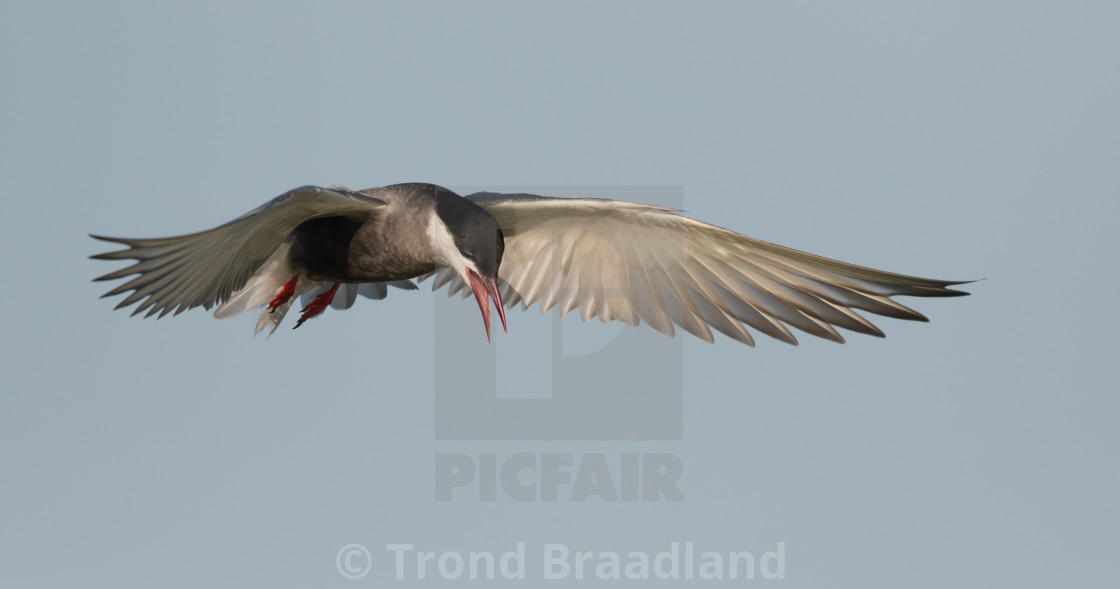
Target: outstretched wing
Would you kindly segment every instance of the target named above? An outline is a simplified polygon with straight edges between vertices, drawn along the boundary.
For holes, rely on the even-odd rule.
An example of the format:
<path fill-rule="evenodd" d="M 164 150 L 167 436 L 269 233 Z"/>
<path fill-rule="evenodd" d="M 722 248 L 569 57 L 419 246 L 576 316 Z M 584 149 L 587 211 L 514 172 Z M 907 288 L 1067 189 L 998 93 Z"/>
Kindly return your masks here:
<path fill-rule="evenodd" d="M 119 238 L 91 235 L 97 239 L 128 245 L 129 249 L 91 256 L 96 259 L 116 260 L 127 259 L 138 260 L 135 264 L 100 277 L 95 280 L 111 280 L 138 275 L 102 296 L 106 297 L 134 291 L 117 305 L 117 309 L 141 302 L 132 315 L 148 310 L 146 315 L 176 313 L 199 306 L 207 309 L 228 299 L 231 294 L 242 287 L 249 278 L 301 223 L 314 218 L 343 216 L 361 220 L 375 214 L 385 202 L 347 189 L 304 186 L 285 193 L 233 221 L 207 231 L 182 236 L 148 239 Z"/>
<path fill-rule="evenodd" d="M 710 327 L 749 345 L 754 343 L 745 325 L 793 345 L 798 342 L 786 325 L 826 339 L 844 342 L 836 327 L 881 337 L 883 333 L 853 309 L 895 318 L 926 321 L 925 316 L 892 300 L 890 296 L 954 296 L 968 294 L 947 288 L 960 282 L 916 278 L 844 263 L 775 245 L 685 217 L 661 207 L 599 199 L 567 199 L 518 194 L 477 193 L 468 197 L 496 217 L 505 235 L 505 253 L 499 271 L 507 307 L 520 302 L 524 309 L 539 302 L 543 312 L 558 306 L 562 315 L 579 308 L 581 319 L 619 320 L 632 326 L 644 321 L 669 336 L 677 325 L 707 342 L 714 341 Z M 438 275 L 437 283 L 451 281 L 455 277 Z"/>

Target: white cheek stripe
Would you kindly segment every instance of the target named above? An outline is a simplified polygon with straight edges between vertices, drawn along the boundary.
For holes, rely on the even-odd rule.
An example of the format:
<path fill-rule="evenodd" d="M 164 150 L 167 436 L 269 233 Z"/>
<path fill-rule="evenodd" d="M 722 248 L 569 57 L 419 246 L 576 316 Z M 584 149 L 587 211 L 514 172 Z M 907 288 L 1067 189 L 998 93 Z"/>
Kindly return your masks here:
<path fill-rule="evenodd" d="M 427 231 L 428 237 L 433 246 L 437 264 L 450 268 L 465 280 L 469 280 L 466 273 L 466 268 L 473 268 L 477 273 L 477 266 L 463 255 L 455 244 L 453 237 L 438 215 L 433 211 L 429 219 Z"/>

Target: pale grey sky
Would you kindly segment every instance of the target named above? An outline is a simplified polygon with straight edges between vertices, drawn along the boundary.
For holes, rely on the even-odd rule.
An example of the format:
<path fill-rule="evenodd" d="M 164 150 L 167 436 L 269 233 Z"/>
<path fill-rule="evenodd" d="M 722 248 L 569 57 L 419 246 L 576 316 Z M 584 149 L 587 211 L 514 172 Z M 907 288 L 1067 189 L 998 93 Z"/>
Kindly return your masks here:
<path fill-rule="evenodd" d="M 388 543 L 410 543 L 428 551 L 505 551 L 527 542 L 530 587 L 545 543 L 562 543 L 574 550 L 657 553 L 675 540 L 705 550 L 763 553 L 785 543 L 785 587 L 1035 587 L 1111 585 L 1118 576 L 1116 333 L 1119 168 L 1120 9 L 1109 3 L 940 2 L 921 6 L 895 2 L 237 3 L 5 3 L 0 10 L 3 133 L 0 160 L 7 191 L 0 258 L 8 287 L 0 361 L 0 583 L 4 587 L 425 586 L 414 578 L 394 582 Z M 300 184 L 376 186 L 406 181 L 477 187 L 538 186 L 572 193 L 678 195 L 688 215 L 787 246 L 881 269 L 945 279 L 978 279 L 969 298 L 903 301 L 931 318 L 929 325 L 879 319 L 886 340 L 851 334 L 844 346 L 804 336 L 798 348 L 762 337 L 754 350 L 731 341 L 676 340 L 684 439 L 663 441 L 451 441 L 434 431 L 439 381 L 471 389 L 487 377 L 445 362 L 443 317 L 462 315 L 468 342 L 484 342 L 474 302 L 399 291 L 266 338 L 252 338 L 252 316 L 219 322 L 201 309 L 160 321 L 129 318 L 89 280 L 118 266 L 86 258 L 106 249 L 86 235 L 162 236 L 210 228 Z M 683 466 L 682 501 L 482 501 L 470 490 L 436 501 L 436 454 L 496 454 L 499 461 L 521 452 L 604 456 L 614 462 L 633 452 L 675 456 Z M 494 339 L 547 368 L 552 321 L 533 312 L 510 312 L 510 332 Z M 374 568 L 358 581 L 341 576 L 335 557 L 350 542 L 369 548 Z M 564 321 L 564 337 L 615 338 L 612 328 Z M 666 349 L 660 335 L 643 328 L 632 349 Z M 610 396 L 628 375 L 606 373 L 600 394 Z"/>

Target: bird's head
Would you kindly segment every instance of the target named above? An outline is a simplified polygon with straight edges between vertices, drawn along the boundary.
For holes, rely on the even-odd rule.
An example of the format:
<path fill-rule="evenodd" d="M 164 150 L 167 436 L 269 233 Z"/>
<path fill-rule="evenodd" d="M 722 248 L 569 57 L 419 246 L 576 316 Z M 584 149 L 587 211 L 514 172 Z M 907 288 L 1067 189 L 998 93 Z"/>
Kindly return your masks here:
<path fill-rule="evenodd" d="M 437 191 L 436 206 L 436 220 L 433 224 L 431 230 L 437 262 L 455 271 L 471 288 L 481 311 L 486 329 L 488 341 L 490 340 L 490 297 L 494 300 L 504 330 L 506 330 L 506 319 L 497 281 L 498 273 L 504 251 L 504 237 L 496 218 L 473 202 L 448 191 Z"/>

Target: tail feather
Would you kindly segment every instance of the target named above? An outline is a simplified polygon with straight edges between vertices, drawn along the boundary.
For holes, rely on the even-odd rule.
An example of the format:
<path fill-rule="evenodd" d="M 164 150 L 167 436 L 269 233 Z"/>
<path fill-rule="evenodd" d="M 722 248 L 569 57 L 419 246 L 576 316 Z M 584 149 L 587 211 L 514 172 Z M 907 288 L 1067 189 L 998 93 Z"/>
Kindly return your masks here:
<path fill-rule="evenodd" d="M 297 300 L 302 293 L 318 288 L 322 283 L 312 282 L 302 279 L 297 281 L 295 292 L 287 302 L 273 309 L 266 306 L 281 290 L 284 284 L 297 274 L 287 262 L 290 243 L 284 243 L 262 264 L 241 289 L 231 295 L 229 299 L 217 308 L 214 313 L 215 318 L 223 319 L 265 306 L 259 315 L 254 333 L 258 334 L 268 326 L 270 335 L 276 330 L 291 307 L 293 301 Z"/>
<path fill-rule="evenodd" d="M 291 307 L 291 302 L 294 298 L 274 309 L 265 308 L 259 315 L 254 331 L 254 335 L 258 334 L 267 327 L 270 327 L 268 335 L 271 336 L 276 330 Z"/>
<path fill-rule="evenodd" d="M 231 295 L 229 299 L 217 308 L 214 313 L 215 318 L 224 319 L 251 310 L 266 304 L 275 297 L 284 283 L 291 279 L 294 274 L 287 262 L 287 255 L 290 248 L 290 243 L 284 243 L 262 264 L 241 289 Z"/>
<path fill-rule="evenodd" d="M 388 285 L 404 290 L 417 290 L 416 285 L 410 280 L 399 280 L 401 281 L 361 283 L 341 283 L 331 304 L 331 309 L 344 310 L 353 306 L 359 296 L 375 300 L 384 300 L 388 295 Z M 317 296 L 330 288 L 333 284 L 323 283 L 313 290 L 309 290 L 302 295 L 301 303 L 307 305 Z"/>

